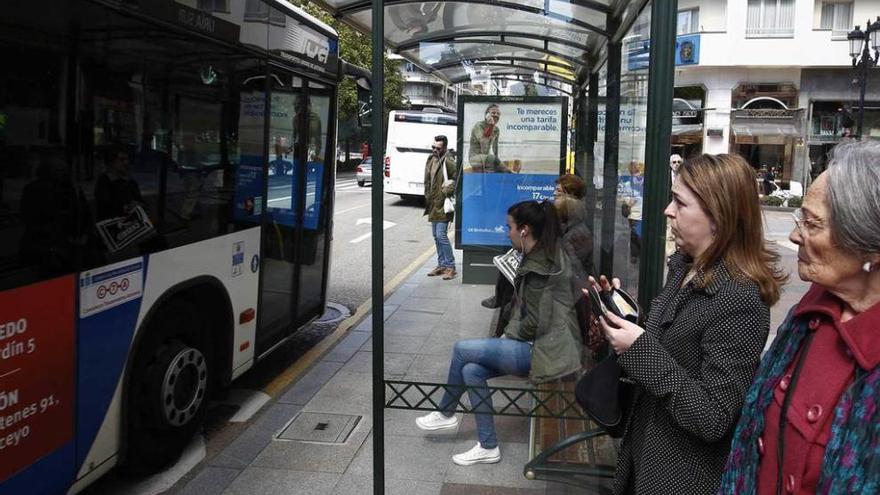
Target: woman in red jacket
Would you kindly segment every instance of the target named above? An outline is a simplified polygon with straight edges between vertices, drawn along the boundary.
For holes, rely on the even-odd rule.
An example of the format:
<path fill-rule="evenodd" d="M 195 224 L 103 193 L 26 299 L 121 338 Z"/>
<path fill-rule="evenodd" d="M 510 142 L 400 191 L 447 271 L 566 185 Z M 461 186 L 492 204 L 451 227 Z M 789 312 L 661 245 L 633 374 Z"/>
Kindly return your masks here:
<path fill-rule="evenodd" d="M 763 361 L 747 396 L 722 481 L 721 493 L 738 495 L 792 493 L 803 494 L 824 493 L 857 494 L 880 493 L 880 311 L 880 142 L 862 142 L 837 146 L 829 170 L 817 178 L 805 196 L 802 207 L 794 212 L 795 225 L 789 239 L 798 246 L 798 275 L 814 285 L 790 313 Z"/>

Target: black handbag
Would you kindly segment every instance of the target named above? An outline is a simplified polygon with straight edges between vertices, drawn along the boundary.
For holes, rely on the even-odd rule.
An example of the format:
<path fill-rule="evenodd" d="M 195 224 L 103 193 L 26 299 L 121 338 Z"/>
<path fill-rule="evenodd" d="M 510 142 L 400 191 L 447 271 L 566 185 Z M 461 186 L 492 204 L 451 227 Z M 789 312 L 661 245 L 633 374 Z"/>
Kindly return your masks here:
<path fill-rule="evenodd" d="M 579 379 L 575 388 L 575 397 L 577 402 L 591 418 L 595 422 L 613 438 L 623 437 L 635 393 L 635 383 L 626 377 L 617 360 L 617 355 L 612 352 L 604 359 Z M 636 301 L 627 293 L 619 289 L 614 289 L 613 293 L 604 292 L 600 294 L 590 287 L 590 298 L 594 314 L 600 315 L 609 310 L 619 316 L 640 325 L 642 321 L 642 312 Z"/>
<path fill-rule="evenodd" d="M 617 438 L 622 437 L 625 431 L 626 423 L 631 408 L 635 385 L 623 376 L 623 372 L 617 361 L 617 355 L 612 353 L 591 370 L 583 375 L 578 381 L 575 388 L 575 397 L 578 403 L 590 417 L 596 423 L 612 437 Z"/>

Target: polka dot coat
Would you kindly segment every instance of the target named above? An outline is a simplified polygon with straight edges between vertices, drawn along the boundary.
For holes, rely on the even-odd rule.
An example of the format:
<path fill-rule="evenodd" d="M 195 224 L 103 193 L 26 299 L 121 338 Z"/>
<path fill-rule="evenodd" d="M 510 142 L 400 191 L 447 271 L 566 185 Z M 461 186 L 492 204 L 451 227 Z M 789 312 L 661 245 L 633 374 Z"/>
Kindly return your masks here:
<path fill-rule="evenodd" d="M 667 284 L 652 304 L 645 331 L 617 360 L 624 370 L 637 384 L 635 397 L 619 452 L 615 483 L 615 493 L 691 495 L 716 493 L 730 446 L 731 437 L 769 332 L 769 307 L 761 300 L 758 287 L 753 282 L 732 277 L 722 261 L 713 267 L 711 276 L 701 271 L 687 284 L 682 285 L 690 266 L 683 255 L 677 253 L 670 258 Z"/>

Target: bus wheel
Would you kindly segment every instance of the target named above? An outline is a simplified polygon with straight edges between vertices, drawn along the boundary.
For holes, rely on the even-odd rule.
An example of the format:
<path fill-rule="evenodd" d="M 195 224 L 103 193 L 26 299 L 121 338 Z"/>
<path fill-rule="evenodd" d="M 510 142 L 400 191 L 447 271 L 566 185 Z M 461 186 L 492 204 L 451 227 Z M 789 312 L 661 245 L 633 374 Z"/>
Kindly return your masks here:
<path fill-rule="evenodd" d="M 211 362 L 205 340 L 199 330 L 200 325 L 189 304 L 173 304 L 156 319 L 163 331 L 147 338 L 137 357 L 130 381 L 128 446 L 126 463 L 132 472 L 151 472 L 163 468 L 177 459 L 202 425 L 207 407 L 211 377 Z"/>

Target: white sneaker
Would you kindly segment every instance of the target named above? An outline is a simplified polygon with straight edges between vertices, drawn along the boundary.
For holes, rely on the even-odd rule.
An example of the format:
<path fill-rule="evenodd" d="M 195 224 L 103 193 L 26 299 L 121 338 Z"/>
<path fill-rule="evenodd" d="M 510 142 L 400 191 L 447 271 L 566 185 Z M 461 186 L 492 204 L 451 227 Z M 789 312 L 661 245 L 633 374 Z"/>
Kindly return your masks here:
<path fill-rule="evenodd" d="M 435 411 L 416 419 L 416 424 L 420 429 L 430 431 L 453 428 L 457 426 L 459 422 L 459 418 L 455 415 L 448 417 L 437 411 Z"/>
<path fill-rule="evenodd" d="M 467 466 L 479 463 L 498 463 L 501 459 L 500 447 L 496 447 L 491 449 L 484 449 L 478 442 L 475 447 L 468 451 L 460 454 L 455 455 L 451 458 L 456 465 Z"/>

